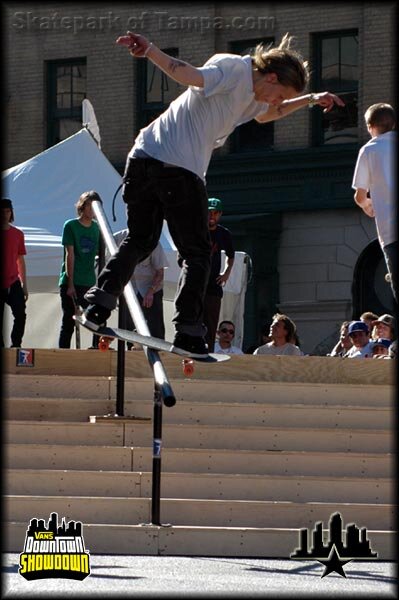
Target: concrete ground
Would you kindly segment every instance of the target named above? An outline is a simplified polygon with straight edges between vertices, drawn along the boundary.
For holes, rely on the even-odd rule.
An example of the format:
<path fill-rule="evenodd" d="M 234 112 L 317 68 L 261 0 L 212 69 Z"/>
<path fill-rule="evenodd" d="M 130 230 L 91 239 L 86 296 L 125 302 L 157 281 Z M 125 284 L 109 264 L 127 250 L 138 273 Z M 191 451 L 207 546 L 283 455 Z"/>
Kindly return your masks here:
<path fill-rule="evenodd" d="M 296 598 L 304 597 L 397 598 L 396 564 L 392 562 L 373 561 L 367 562 L 353 561 L 344 565 L 345 578 L 334 572 L 323 578 L 324 565 L 314 561 L 238 558 L 182 557 L 107 555 L 90 555 L 91 574 L 82 582 L 62 578 L 27 581 L 18 573 L 19 554 L 4 553 L 2 563 L 2 598 L 110 597 L 195 597 L 260 598 L 269 597 Z"/>

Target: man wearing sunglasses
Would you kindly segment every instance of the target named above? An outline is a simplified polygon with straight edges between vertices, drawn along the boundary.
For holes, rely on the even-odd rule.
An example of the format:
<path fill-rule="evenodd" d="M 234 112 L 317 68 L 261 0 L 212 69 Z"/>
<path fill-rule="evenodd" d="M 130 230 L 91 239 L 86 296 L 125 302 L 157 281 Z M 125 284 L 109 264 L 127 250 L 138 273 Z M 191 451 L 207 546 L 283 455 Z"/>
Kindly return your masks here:
<path fill-rule="evenodd" d="M 242 350 L 236 346 L 231 345 L 235 335 L 235 325 L 230 321 L 222 321 L 219 325 L 217 332 L 218 336 L 218 341 L 215 342 L 214 351 L 215 353 L 226 354 L 244 354 Z"/>

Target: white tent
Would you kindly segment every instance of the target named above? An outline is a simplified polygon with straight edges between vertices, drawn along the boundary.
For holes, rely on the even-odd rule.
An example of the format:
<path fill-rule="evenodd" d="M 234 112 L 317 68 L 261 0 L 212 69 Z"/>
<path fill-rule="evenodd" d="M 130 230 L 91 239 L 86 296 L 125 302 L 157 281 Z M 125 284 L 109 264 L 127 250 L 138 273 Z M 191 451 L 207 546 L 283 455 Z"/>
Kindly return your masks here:
<path fill-rule="evenodd" d="M 27 250 L 26 260 L 28 281 L 29 297 L 27 305 L 27 324 L 23 341 L 24 347 L 57 348 L 61 314 L 61 309 L 58 291 L 58 279 L 63 253 L 61 238 L 64 221 L 76 217 L 75 204 L 82 192 L 95 189 L 102 199 L 104 208 L 113 231 L 118 231 L 126 227 L 125 207 L 119 190 L 115 202 L 116 223 L 112 219 L 112 200 L 121 183 L 121 177 L 104 155 L 87 129 L 83 128 L 79 132 L 27 161 L 7 170 L 2 173 L 3 196 L 12 199 L 15 216 L 15 225 L 24 231 Z M 236 262 L 226 289 L 221 316 L 233 320 L 237 326 L 236 346 L 241 344 L 247 268 L 244 253 L 237 253 Z M 165 300 L 164 304 L 166 331 L 166 336 L 169 340 L 173 334 L 171 319 L 173 311 L 173 299 L 179 272 L 176 260 L 176 251 L 165 222 L 161 239 L 169 264 L 165 274 Z M 10 325 L 10 314 L 7 309 L 4 330 L 5 344 L 8 345 Z M 90 332 L 83 331 L 82 347 L 88 347 L 91 343 Z M 116 325 L 117 318 L 115 312 L 110 322 Z"/>

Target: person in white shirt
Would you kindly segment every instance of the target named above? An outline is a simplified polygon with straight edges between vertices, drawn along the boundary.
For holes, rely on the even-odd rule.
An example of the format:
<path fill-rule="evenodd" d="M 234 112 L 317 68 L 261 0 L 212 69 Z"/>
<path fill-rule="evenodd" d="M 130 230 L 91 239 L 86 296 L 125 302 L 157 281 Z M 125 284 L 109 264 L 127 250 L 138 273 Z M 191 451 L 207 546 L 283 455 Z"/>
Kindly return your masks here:
<path fill-rule="evenodd" d="M 355 190 L 354 200 L 370 218 L 375 218 L 376 226 L 379 242 L 383 252 L 388 271 L 388 276 L 395 302 L 398 303 L 397 270 L 398 265 L 397 212 L 397 196 L 395 186 L 395 169 L 396 165 L 395 156 L 397 144 L 396 121 L 394 109 L 389 104 L 379 103 L 369 107 L 364 115 L 368 131 L 372 139 L 361 148 L 359 152 L 353 178 L 352 186 Z"/>
<path fill-rule="evenodd" d="M 239 347 L 231 345 L 235 335 L 235 326 L 233 322 L 226 320 L 220 323 L 217 332 L 218 339 L 215 343 L 214 350 L 215 353 L 226 354 L 233 354 L 240 355 L 244 354 L 242 350 Z"/>
<path fill-rule="evenodd" d="M 158 242 L 157 246 L 149 256 L 138 264 L 135 269 L 131 278 L 131 282 L 136 293 L 142 308 L 144 317 L 146 321 L 151 335 L 156 338 L 165 339 L 165 330 L 163 306 L 164 269 L 169 266 L 167 258 L 160 242 Z M 125 229 L 114 234 L 114 238 L 118 247 L 128 235 L 128 230 Z M 134 325 L 129 311 L 126 311 L 126 329 L 130 330 L 134 330 Z M 132 348 L 133 344 L 127 343 L 128 350 Z"/>
<path fill-rule="evenodd" d="M 254 355 L 266 354 L 269 355 L 290 355 L 303 356 L 303 352 L 291 341 L 295 339 L 296 331 L 296 325 L 289 317 L 283 314 L 278 313 L 273 316 L 273 320 L 271 324 L 269 334 L 271 338 L 271 341 L 261 346 L 254 351 Z"/>
<path fill-rule="evenodd" d="M 165 218 L 183 264 L 176 294 L 173 321 L 176 331 L 173 344 L 200 357 L 209 353 L 205 340 L 206 328 L 203 322 L 204 295 L 210 271 L 211 249 L 208 227 L 208 200 L 205 185 L 205 176 L 214 148 L 220 147 L 237 126 L 254 119 L 262 123 L 276 120 L 288 116 L 300 108 L 319 105 L 328 113 L 335 105 L 344 106 L 344 101 L 328 91 L 302 95 L 308 83 L 309 77 L 307 62 L 291 47 L 292 37 L 286 34 L 276 48 L 259 44 L 252 55 L 242 56 L 227 53 L 214 55 L 201 67 L 196 67 L 166 54 L 142 35 L 129 32 L 116 40 L 117 44 L 125 46 L 134 58 L 146 58 L 186 89 L 166 110 L 149 125 L 140 131 L 128 156 L 124 176 L 123 198 L 126 203 L 129 234 L 99 275 L 95 286 L 87 292 L 86 298 L 90 303 L 83 316 L 89 326 L 96 330 L 108 319 L 137 263 L 146 258 L 156 246 Z"/>
<path fill-rule="evenodd" d="M 370 340 L 370 334 L 369 329 L 366 323 L 362 321 L 352 321 L 349 326 L 348 333 L 353 345 L 351 349 L 344 355 L 344 358 L 368 358 L 372 357 L 373 344 Z"/>

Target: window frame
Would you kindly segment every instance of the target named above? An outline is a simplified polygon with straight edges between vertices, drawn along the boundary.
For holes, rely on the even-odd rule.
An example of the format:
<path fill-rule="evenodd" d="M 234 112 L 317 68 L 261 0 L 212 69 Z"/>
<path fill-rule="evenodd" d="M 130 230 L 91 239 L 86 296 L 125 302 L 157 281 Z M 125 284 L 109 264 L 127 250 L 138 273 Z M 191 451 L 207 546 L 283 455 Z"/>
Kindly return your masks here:
<path fill-rule="evenodd" d="M 229 143 L 229 154 L 239 155 L 240 154 L 247 156 L 252 154 L 267 153 L 274 151 L 274 138 L 275 134 L 274 121 L 268 122 L 263 124 L 254 122 L 256 121 L 253 120 L 238 126 L 230 136 Z M 266 146 L 256 146 L 248 148 L 242 147 L 242 142 L 240 142 L 240 138 L 242 135 L 242 128 L 248 127 L 251 123 L 251 126 L 266 128 L 269 132 L 271 139 L 270 145 Z M 234 54 L 238 54 L 244 57 L 244 49 L 248 47 L 253 48 L 258 44 L 262 42 L 269 44 L 275 43 L 275 36 L 271 36 L 263 39 L 256 38 L 241 40 L 234 40 L 229 43 L 229 51 Z"/>
<path fill-rule="evenodd" d="M 147 126 L 154 120 L 155 116 L 153 113 L 161 114 L 167 109 L 171 102 L 148 102 L 146 97 L 147 93 L 148 61 L 146 60 L 138 60 L 136 66 L 136 79 L 138 83 L 137 88 L 137 106 L 136 117 L 137 129 L 139 130 Z M 161 50 L 175 59 L 179 57 L 179 47 L 169 47 Z M 160 70 L 155 64 L 153 69 L 159 69 L 162 74 L 162 80 L 165 78 L 170 79 L 167 75 Z M 177 96 L 181 94 L 180 90 Z"/>
<path fill-rule="evenodd" d="M 311 89 L 317 91 L 327 91 L 322 88 L 322 44 L 325 39 L 341 39 L 345 37 L 351 37 L 355 36 L 359 39 L 359 30 L 353 28 L 344 31 L 338 30 L 319 32 L 312 34 L 312 66 Z M 332 140 L 326 142 L 323 127 L 323 111 L 312 109 L 311 120 L 311 147 L 342 146 L 348 147 L 358 144 L 359 130 L 359 118 L 357 114 L 356 128 L 357 128 L 356 134 L 347 134 L 348 137 L 353 137 L 353 141 L 337 141 L 335 144 Z M 347 94 L 355 94 L 357 99 L 357 105 L 359 101 L 359 77 L 358 77 L 356 90 L 342 92 L 336 89 L 329 89 L 329 91 L 343 97 L 344 101 Z M 359 59 L 358 53 L 358 68 L 360 68 Z"/>
<path fill-rule="evenodd" d="M 59 109 L 57 106 L 57 79 L 56 72 L 58 67 L 63 66 L 86 66 L 86 90 L 84 93 L 84 98 L 87 98 L 87 62 L 86 57 L 79 57 L 79 58 L 52 60 L 46 61 L 47 91 L 47 147 L 50 147 L 63 140 L 56 140 L 59 136 L 59 120 L 68 118 L 82 122 L 82 104 L 78 107 L 73 107 L 72 105 L 68 108 Z"/>

